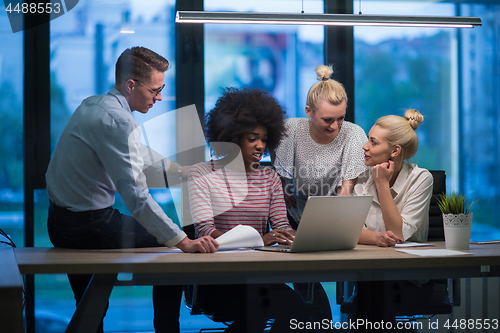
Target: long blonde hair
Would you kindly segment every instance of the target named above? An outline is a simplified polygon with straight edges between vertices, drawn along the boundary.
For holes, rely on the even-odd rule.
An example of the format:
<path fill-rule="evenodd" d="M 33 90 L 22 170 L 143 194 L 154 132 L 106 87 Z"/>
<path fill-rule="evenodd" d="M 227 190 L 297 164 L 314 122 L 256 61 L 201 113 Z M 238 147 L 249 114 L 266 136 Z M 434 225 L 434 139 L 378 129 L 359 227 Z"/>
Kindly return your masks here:
<path fill-rule="evenodd" d="M 418 149 L 418 137 L 415 131 L 422 122 L 423 122 L 424 118 L 417 110 L 412 109 L 408 109 L 405 113 L 404 117 L 393 115 L 382 117 L 376 121 L 375 125 L 387 130 L 387 139 L 390 145 L 397 145 L 401 146 L 401 155 L 404 161 L 415 155 Z"/>
<path fill-rule="evenodd" d="M 332 66 L 320 65 L 315 70 L 317 77 L 318 82 L 313 85 L 309 90 L 307 98 L 307 105 L 314 111 L 316 110 L 318 105 L 323 99 L 333 105 L 339 105 L 345 101 L 347 105 L 347 95 L 345 90 L 342 84 L 337 81 L 329 78 L 333 72 Z"/>

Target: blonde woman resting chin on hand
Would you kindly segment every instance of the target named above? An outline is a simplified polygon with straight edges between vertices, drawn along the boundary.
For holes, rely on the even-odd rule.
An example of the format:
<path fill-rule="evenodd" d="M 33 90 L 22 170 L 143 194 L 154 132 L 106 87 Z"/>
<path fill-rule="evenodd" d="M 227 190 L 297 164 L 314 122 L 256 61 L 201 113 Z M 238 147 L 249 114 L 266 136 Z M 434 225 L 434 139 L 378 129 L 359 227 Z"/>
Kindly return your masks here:
<path fill-rule="evenodd" d="M 384 247 L 393 246 L 408 240 L 419 242 L 427 241 L 429 204 L 432 195 L 433 181 L 432 175 L 428 170 L 420 168 L 415 164 L 407 163 L 408 159 L 414 156 L 418 148 L 418 138 L 415 132 L 419 124 L 423 122 L 423 117 L 418 111 L 410 109 L 406 111 L 404 117 L 392 115 L 379 118 L 368 134 L 368 142 L 363 146 L 365 163 L 370 168 L 366 172 L 359 176 L 352 195 L 373 195 L 374 199 L 359 240 L 359 244 L 372 244 Z"/>

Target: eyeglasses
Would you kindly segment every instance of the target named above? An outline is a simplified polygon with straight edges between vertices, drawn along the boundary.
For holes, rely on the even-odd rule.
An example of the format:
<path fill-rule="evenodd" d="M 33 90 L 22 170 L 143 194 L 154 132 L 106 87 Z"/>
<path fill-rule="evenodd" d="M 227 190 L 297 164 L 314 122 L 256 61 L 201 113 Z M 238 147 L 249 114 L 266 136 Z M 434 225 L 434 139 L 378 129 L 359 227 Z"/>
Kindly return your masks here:
<path fill-rule="evenodd" d="M 136 81 L 142 85 L 143 86 L 147 88 L 151 93 L 155 94 L 155 96 L 158 96 L 165 86 L 165 84 L 163 84 L 163 86 L 159 88 L 155 89 L 154 90 L 150 88 L 140 81 L 136 79 L 131 79 L 135 81 Z"/>

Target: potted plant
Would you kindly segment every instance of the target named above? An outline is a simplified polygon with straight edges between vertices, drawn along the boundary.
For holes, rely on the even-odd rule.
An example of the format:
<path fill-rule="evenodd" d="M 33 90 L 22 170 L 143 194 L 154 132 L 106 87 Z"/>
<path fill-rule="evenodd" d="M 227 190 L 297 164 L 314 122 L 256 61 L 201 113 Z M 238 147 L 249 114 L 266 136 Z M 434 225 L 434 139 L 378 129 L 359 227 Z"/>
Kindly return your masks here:
<path fill-rule="evenodd" d="M 475 201 L 469 204 L 468 199 L 467 201 L 463 194 L 458 195 L 455 191 L 450 194 L 441 194 L 439 198 L 437 203 L 440 209 L 443 214 L 471 214 L 470 211 L 471 207 Z"/>
<path fill-rule="evenodd" d="M 470 203 L 463 194 L 458 195 L 455 191 L 450 194 L 441 194 L 438 199 L 437 203 L 439 208 L 443 215 L 443 221 L 445 236 L 446 248 L 456 250 L 469 250 L 470 234 L 473 214 L 471 212 L 471 208 L 475 201 Z"/>

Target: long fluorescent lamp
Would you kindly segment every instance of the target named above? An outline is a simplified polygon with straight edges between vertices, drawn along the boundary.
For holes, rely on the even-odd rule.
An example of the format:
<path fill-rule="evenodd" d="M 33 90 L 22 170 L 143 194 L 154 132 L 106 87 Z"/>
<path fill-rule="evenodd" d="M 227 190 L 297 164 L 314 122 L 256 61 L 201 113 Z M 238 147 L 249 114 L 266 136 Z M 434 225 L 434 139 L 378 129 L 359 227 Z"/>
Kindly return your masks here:
<path fill-rule="evenodd" d="M 397 27 L 428 27 L 471 28 L 482 25 L 480 17 L 446 17 L 424 16 L 369 15 L 361 14 L 357 15 L 351 14 L 297 14 L 279 13 L 225 12 L 185 11 L 178 11 L 176 14 L 176 23 L 213 23 L 236 24 L 272 24 L 295 25 L 321 25 L 344 26 L 374 26 Z"/>

